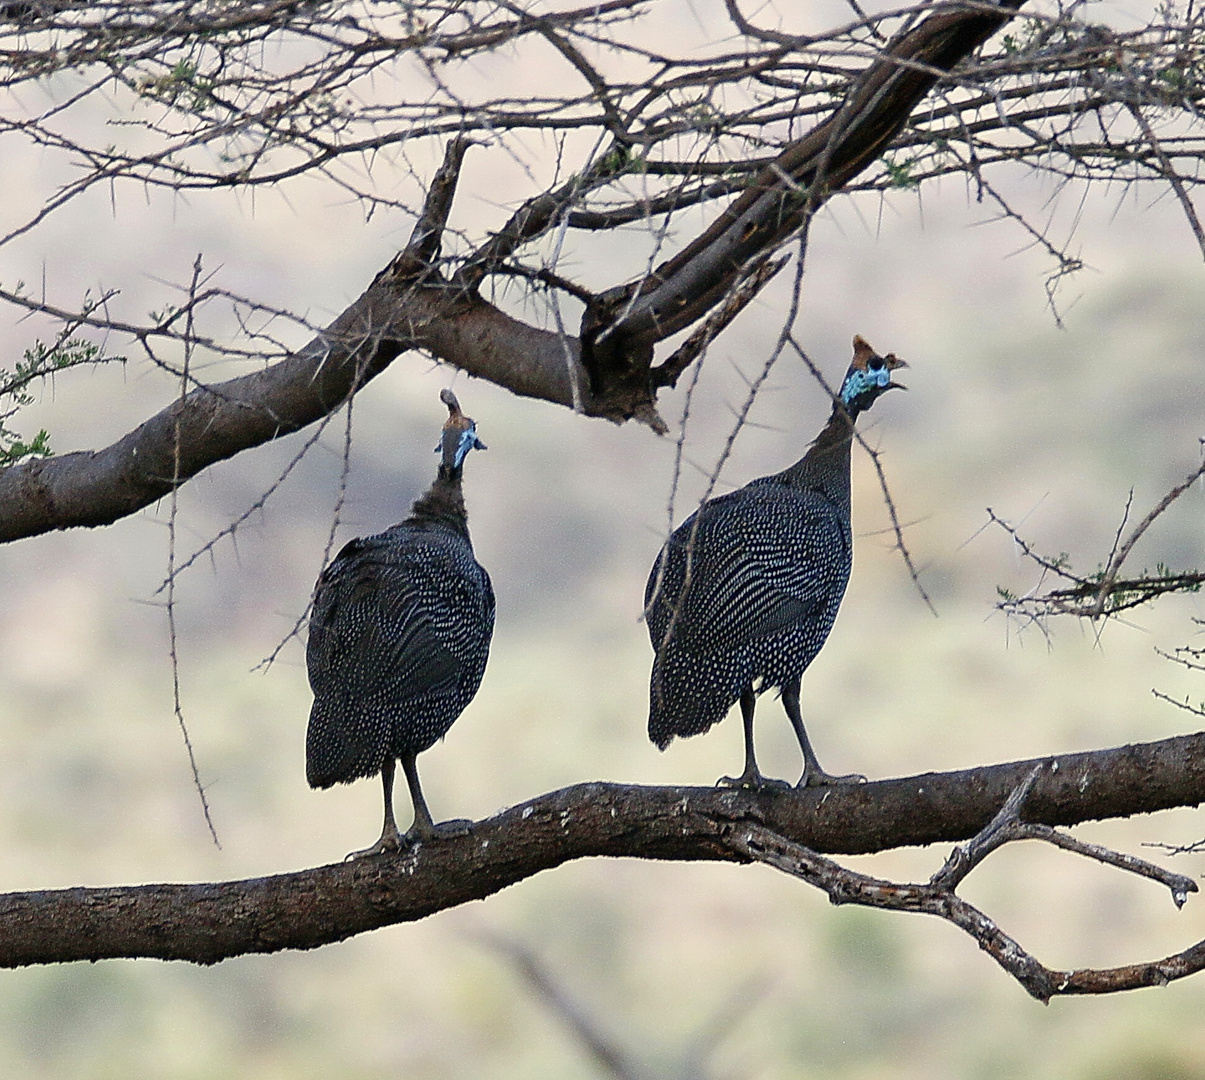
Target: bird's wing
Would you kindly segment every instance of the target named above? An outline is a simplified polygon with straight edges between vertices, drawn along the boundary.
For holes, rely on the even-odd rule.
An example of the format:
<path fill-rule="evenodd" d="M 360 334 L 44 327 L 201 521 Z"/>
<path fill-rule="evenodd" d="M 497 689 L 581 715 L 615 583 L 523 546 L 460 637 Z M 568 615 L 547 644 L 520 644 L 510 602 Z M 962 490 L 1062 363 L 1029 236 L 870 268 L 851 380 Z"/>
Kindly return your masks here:
<path fill-rule="evenodd" d="M 457 647 L 455 627 L 460 588 L 448 588 L 459 580 L 437 553 L 373 543 L 371 539 L 350 542 L 320 578 L 307 648 L 307 664 L 314 694 L 334 685 L 351 701 L 379 695 L 396 702 L 458 679 L 463 661 L 463 650 Z"/>
<path fill-rule="evenodd" d="M 744 488 L 704 507 L 692 542 L 693 518 L 680 527 L 667 551 L 670 561 L 663 578 L 675 586 L 663 590 L 656 622 L 650 617 L 650 629 L 663 640 L 667 633 L 677 645 L 691 651 L 738 648 L 757 639 L 790 629 L 814 616 L 844 590 L 849 541 L 834 510 L 822 497 L 793 497 L 787 505 L 782 497 L 767 500 L 755 489 Z"/>

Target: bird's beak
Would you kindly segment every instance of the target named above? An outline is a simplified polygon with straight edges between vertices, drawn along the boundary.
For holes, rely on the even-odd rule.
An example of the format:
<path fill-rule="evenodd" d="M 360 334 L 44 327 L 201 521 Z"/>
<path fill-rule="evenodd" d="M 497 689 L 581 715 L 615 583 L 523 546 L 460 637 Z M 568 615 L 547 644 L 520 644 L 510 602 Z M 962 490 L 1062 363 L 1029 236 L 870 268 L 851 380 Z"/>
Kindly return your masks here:
<path fill-rule="evenodd" d="M 892 352 L 885 358 L 889 367 L 892 371 L 908 367 L 907 362 L 899 358 Z M 906 386 L 891 380 L 884 389 L 898 389 L 907 390 Z"/>

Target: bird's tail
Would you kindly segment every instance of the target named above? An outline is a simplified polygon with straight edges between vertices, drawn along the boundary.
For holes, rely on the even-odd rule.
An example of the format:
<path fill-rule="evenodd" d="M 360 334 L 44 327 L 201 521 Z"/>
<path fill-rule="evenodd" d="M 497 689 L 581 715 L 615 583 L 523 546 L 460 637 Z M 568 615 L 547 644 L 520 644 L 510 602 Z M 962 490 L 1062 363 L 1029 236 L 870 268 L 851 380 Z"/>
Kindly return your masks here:
<path fill-rule="evenodd" d="M 374 725 L 365 717 L 359 717 L 360 723 L 348 723 L 346 702 L 326 697 L 316 697 L 311 710 L 306 739 L 306 780 L 312 788 L 327 788 L 337 783 L 346 783 L 379 773 L 386 753 L 387 729 L 384 724 Z M 374 737 L 374 730 L 379 728 L 379 737 Z"/>
<path fill-rule="evenodd" d="M 673 649 L 662 651 L 654 662 L 650 682 L 650 707 L 648 725 L 649 738 L 661 750 L 665 750 L 675 737 L 688 737 L 704 733 L 724 717 L 736 699 L 719 692 L 698 677 L 692 665 L 676 663 Z"/>

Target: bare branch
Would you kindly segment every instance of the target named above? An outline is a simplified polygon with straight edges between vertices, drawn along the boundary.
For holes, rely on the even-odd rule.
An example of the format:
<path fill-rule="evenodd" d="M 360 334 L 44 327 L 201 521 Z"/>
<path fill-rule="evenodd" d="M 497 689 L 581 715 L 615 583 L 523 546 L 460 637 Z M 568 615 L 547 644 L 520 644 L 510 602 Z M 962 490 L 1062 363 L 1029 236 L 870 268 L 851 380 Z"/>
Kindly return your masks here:
<path fill-rule="evenodd" d="M 244 953 L 312 948 L 384 926 L 413 920 L 479 898 L 573 859 L 600 856 L 679 860 L 742 860 L 754 857 L 733 838 L 755 834 L 816 852 L 855 853 L 965 839 L 981 831 L 1020 782 L 1042 763 L 1032 760 L 963 771 L 784 793 L 587 783 L 543 795 L 473 825 L 466 835 L 431 842 L 390 855 L 269 877 L 220 883 L 68 889 L 0 895 L 0 967 L 135 955 L 209 963 Z M 1095 752 L 1060 756 L 1047 762 L 1026 801 L 1026 816 L 1034 823 L 1054 826 L 1196 804 L 1205 785 L 1204 733 Z M 1073 973 L 1062 992 L 1096 992 L 1120 976 Z M 1127 978 L 1180 977 L 1195 960 L 1169 960 Z M 991 939 L 997 960 L 1012 947 L 1002 934 Z M 960 908 L 956 916 L 974 930 L 974 911 Z"/>
<path fill-rule="evenodd" d="M 754 266 L 750 274 L 739 282 L 729 296 L 663 363 L 652 369 L 651 374 L 654 386 L 675 387 L 679 377 L 701 354 L 707 347 L 758 294 L 789 260 L 785 258 L 767 259 Z"/>
<path fill-rule="evenodd" d="M 1010 839 L 1008 833 L 1009 827 L 1019 821 L 1020 809 L 1041 772 L 1041 766 L 1035 766 L 1024 779 L 1011 793 L 991 822 L 967 844 L 956 848 L 939 871 L 930 878 L 930 885 L 953 891 L 975 867 L 995 849 Z"/>
<path fill-rule="evenodd" d="M 1019 536 L 1017 530 L 988 509 L 989 519 L 1009 533 L 1024 556 L 1040 567 L 1044 573 L 1054 574 L 1070 582 L 1071 586 L 1016 597 L 1001 590 L 1000 610 L 1038 620 L 1053 615 L 1070 615 L 1091 620 L 1112 616 L 1171 593 L 1198 591 L 1205 583 L 1205 571 L 1174 572 L 1159 564 L 1154 573 L 1144 572 L 1137 578 L 1119 579 L 1118 574 L 1137 543 L 1155 521 L 1205 473 L 1204 462 L 1182 482 L 1172 488 L 1122 541 L 1122 537 L 1132 503 L 1132 491 L 1127 501 L 1109 557 L 1102 570 L 1090 576 L 1081 576 L 1070 570 L 1068 557 L 1064 554 L 1055 559 L 1041 556 Z"/>
<path fill-rule="evenodd" d="M 704 232 L 642 282 L 603 294 L 582 322 L 583 359 L 596 389 L 621 376 L 659 341 L 696 320 L 718 300 L 750 261 L 776 249 L 802 226 L 806 216 L 873 162 L 899 132 L 915 105 L 940 77 L 1010 19 L 1022 0 L 997 5 L 981 5 L 933 15 L 886 47 L 852 84 L 844 101 L 831 118 L 788 146 Z"/>
<path fill-rule="evenodd" d="M 1058 847 L 1158 882 L 1166 886 L 1171 892 L 1173 901 L 1178 908 L 1183 906 L 1189 893 L 1199 891 L 1195 880 L 1186 876 L 1173 873 L 1146 861 L 1127 854 L 1115 852 L 1100 845 L 1088 843 L 1043 825 L 1018 823 L 1013 830 L 1017 839 L 1038 839 Z"/>
<path fill-rule="evenodd" d="M 168 493 L 174 481 L 166 434 L 179 419 L 185 446 L 178 483 L 216 461 L 312 422 L 343 402 L 356 374 L 369 380 L 402 352 L 415 348 L 520 393 L 618 421 L 636 418 L 662 431 L 655 392 L 689 364 L 693 346 L 654 369 L 653 345 L 704 318 L 836 192 L 913 186 L 928 178 L 971 170 L 985 193 L 1060 261 L 1056 276 L 1078 264 L 997 196 L 984 170 L 1017 160 L 1059 176 L 1173 183 L 1186 199 L 1202 156 L 1199 111 L 1205 100 L 1200 12 L 1166 10 L 1150 26 L 1123 33 L 1079 21 L 1078 11 L 1030 14 L 996 46 L 975 50 L 1017 14 L 1022 2 L 927 4 L 867 15 L 817 35 L 762 31 L 728 2 L 738 45 L 691 56 L 663 55 L 639 34 L 637 0 L 532 14 L 502 0 L 429 4 L 389 14 L 370 8 L 354 17 L 279 1 L 202 10 L 175 0 L 151 0 L 143 5 L 16 5 L 0 31 L 12 67 L 0 90 L 68 71 L 88 72 L 88 79 L 35 115 L 0 111 L 0 130 L 84 164 L 79 174 L 9 235 L 21 234 L 91 187 L 129 182 L 173 192 L 275 184 L 315 172 L 374 209 L 384 205 L 419 218 L 409 246 L 353 305 L 302 349 L 245 379 L 203 387 L 109 448 L 0 473 L 0 541 L 55 528 L 108 523 Z M 528 196 L 486 240 L 464 237 L 467 256 L 438 263 L 461 158 L 468 142 L 515 155 L 508 135 L 583 132 L 592 148 L 564 182 Z M 520 251 L 556 229 L 594 229 L 665 218 L 658 245 L 682 208 L 740 193 L 706 228 L 648 274 L 595 295 L 551 269 L 525 271 Z M 458 90 L 449 58 L 463 61 L 494 49 L 549 46 L 581 92 L 534 99 Z M 512 320 L 477 294 L 486 277 L 514 273 L 571 293 L 587 305 L 581 340 Z M 395 149 L 424 139 L 444 142 L 445 163 L 429 186 L 411 169 L 412 186 L 428 192 L 419 211 L 340 164 L 368 156 L 394 171 L 408 160 Z M 115 120 L 138 137 L 101 147 L 77 140 L 76 111 L 101 93 L 118 93 Z M 90 314 L 78 324 L 128 334 L 151 354 L 151 339 L 179 342 L 183 315 L 145 327 Z M 4 289 L 0 300 L 68 322 L 81 314 Z M 402 87 L 417 74 L 428 92 L 384 95 L 367 90 L 386 75 Z M 260 359 L 262 350 L 198 338 L 197 346 Z M 1156 118 L 1183 120 L 1154 139 Z M 942 96 L 916 108 L 937 83 Z"/>
<path fill-rule="evenodd" d="M 765 863 L 825 891 L 833 904 L 850 903 L 883 909 L 937 915 L 964 930 L 1033 996 L 1044 1003 L 1057 994 L 1113 992 L 1182 977 L 1205 967 L 1205 941 L 1165 961 L 1124 968 L 1062 972 L 1047 969 L 981 911 L 955 894 L 956 886 L 993 851 L 1014 840 L 1037 838 L 1168 885 L 1178 908 L 1198 885 L 1190 878 L 1170 873 L 1145 861 L 1063 835 L 1046 826 L 1021 824 L 1019 812 L 1043 768 L 1038 764 L 1020 782 L 991 821 L 964 846 L 956 849 L 926 885 L 894 883 L 849 870 L 760 824 L 746 824 L 734 829 L 727 838 L 733 849 L 748 858 Z"/>
<path fill-rule="evenodd" d="M 448 143 L 442 165 L 433 178 L 420 216 L 413 229 L 407 246 L 391 264 L 387 272 L 401 280 L 409 280 L 422 275 L 438 260 L 465 153 L 470 141 L 457 136 Z"/>

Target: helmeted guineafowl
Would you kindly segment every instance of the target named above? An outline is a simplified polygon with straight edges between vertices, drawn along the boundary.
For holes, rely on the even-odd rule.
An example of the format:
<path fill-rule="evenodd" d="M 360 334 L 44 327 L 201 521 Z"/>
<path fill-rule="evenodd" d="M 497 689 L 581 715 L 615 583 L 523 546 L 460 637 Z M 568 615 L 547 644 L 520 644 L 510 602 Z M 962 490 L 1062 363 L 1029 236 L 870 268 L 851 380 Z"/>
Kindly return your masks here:
<path fill-rule="evenodd" d="M 880 356 L 860 337 L 855 337 L 853 358 L 828 421 L 804 457 L 786 470 L 704 503 L 668 539 L 649 576 L 645 597 L 646 621 L 655 653 L 650 689 L 649 738 L 662 750 L 676 737 L 707 732 L 739 700 L 744 721 L 745 767 L 741 776 L 720 783 L 755 788 L 768 784 L 756 767 L 752 721 L 758 693 L 777 686 L 803 753 L 804 767 L 799 786 L 820 785 L 857 777 L 833 777 L 820 768 L 799 714 L 800 677 L 826 641 L 846 588 L 853 558 L 850 513 L 850 452 L 855 420 L 886 390 L 899 387 L 890 373 L 905 364 L 893 355 Z"/>
<path fill-rule="evenodd" d="M 458 822 L 434 826 L 420 787 L 415 757 L 441 739 L 477 692 L 486 664 L 494 623 L 495 601 L 489 576 L 473 556 L 462 493 L 462 465 L 470 449 L 486 449 L 450 390 L 440 393 L 450 412 L 437 452 L 442 453 L 437 476 L 429 490 L 415 502 L 407 519 L 379 534 L 350 541 L 322 573 L 316 587 L 306 656 L 313 701 L 306 738 L 307 780 L 312 787 L 322 788 L 381 773 L 384 791 L 384 826 L 378 843 L 354 856 L 374 854 L 464 826 Z M 401 760 L 413 803 L 414 821 L 403 837 L 394 818 L 392 793 L 396 758 Z"/>

